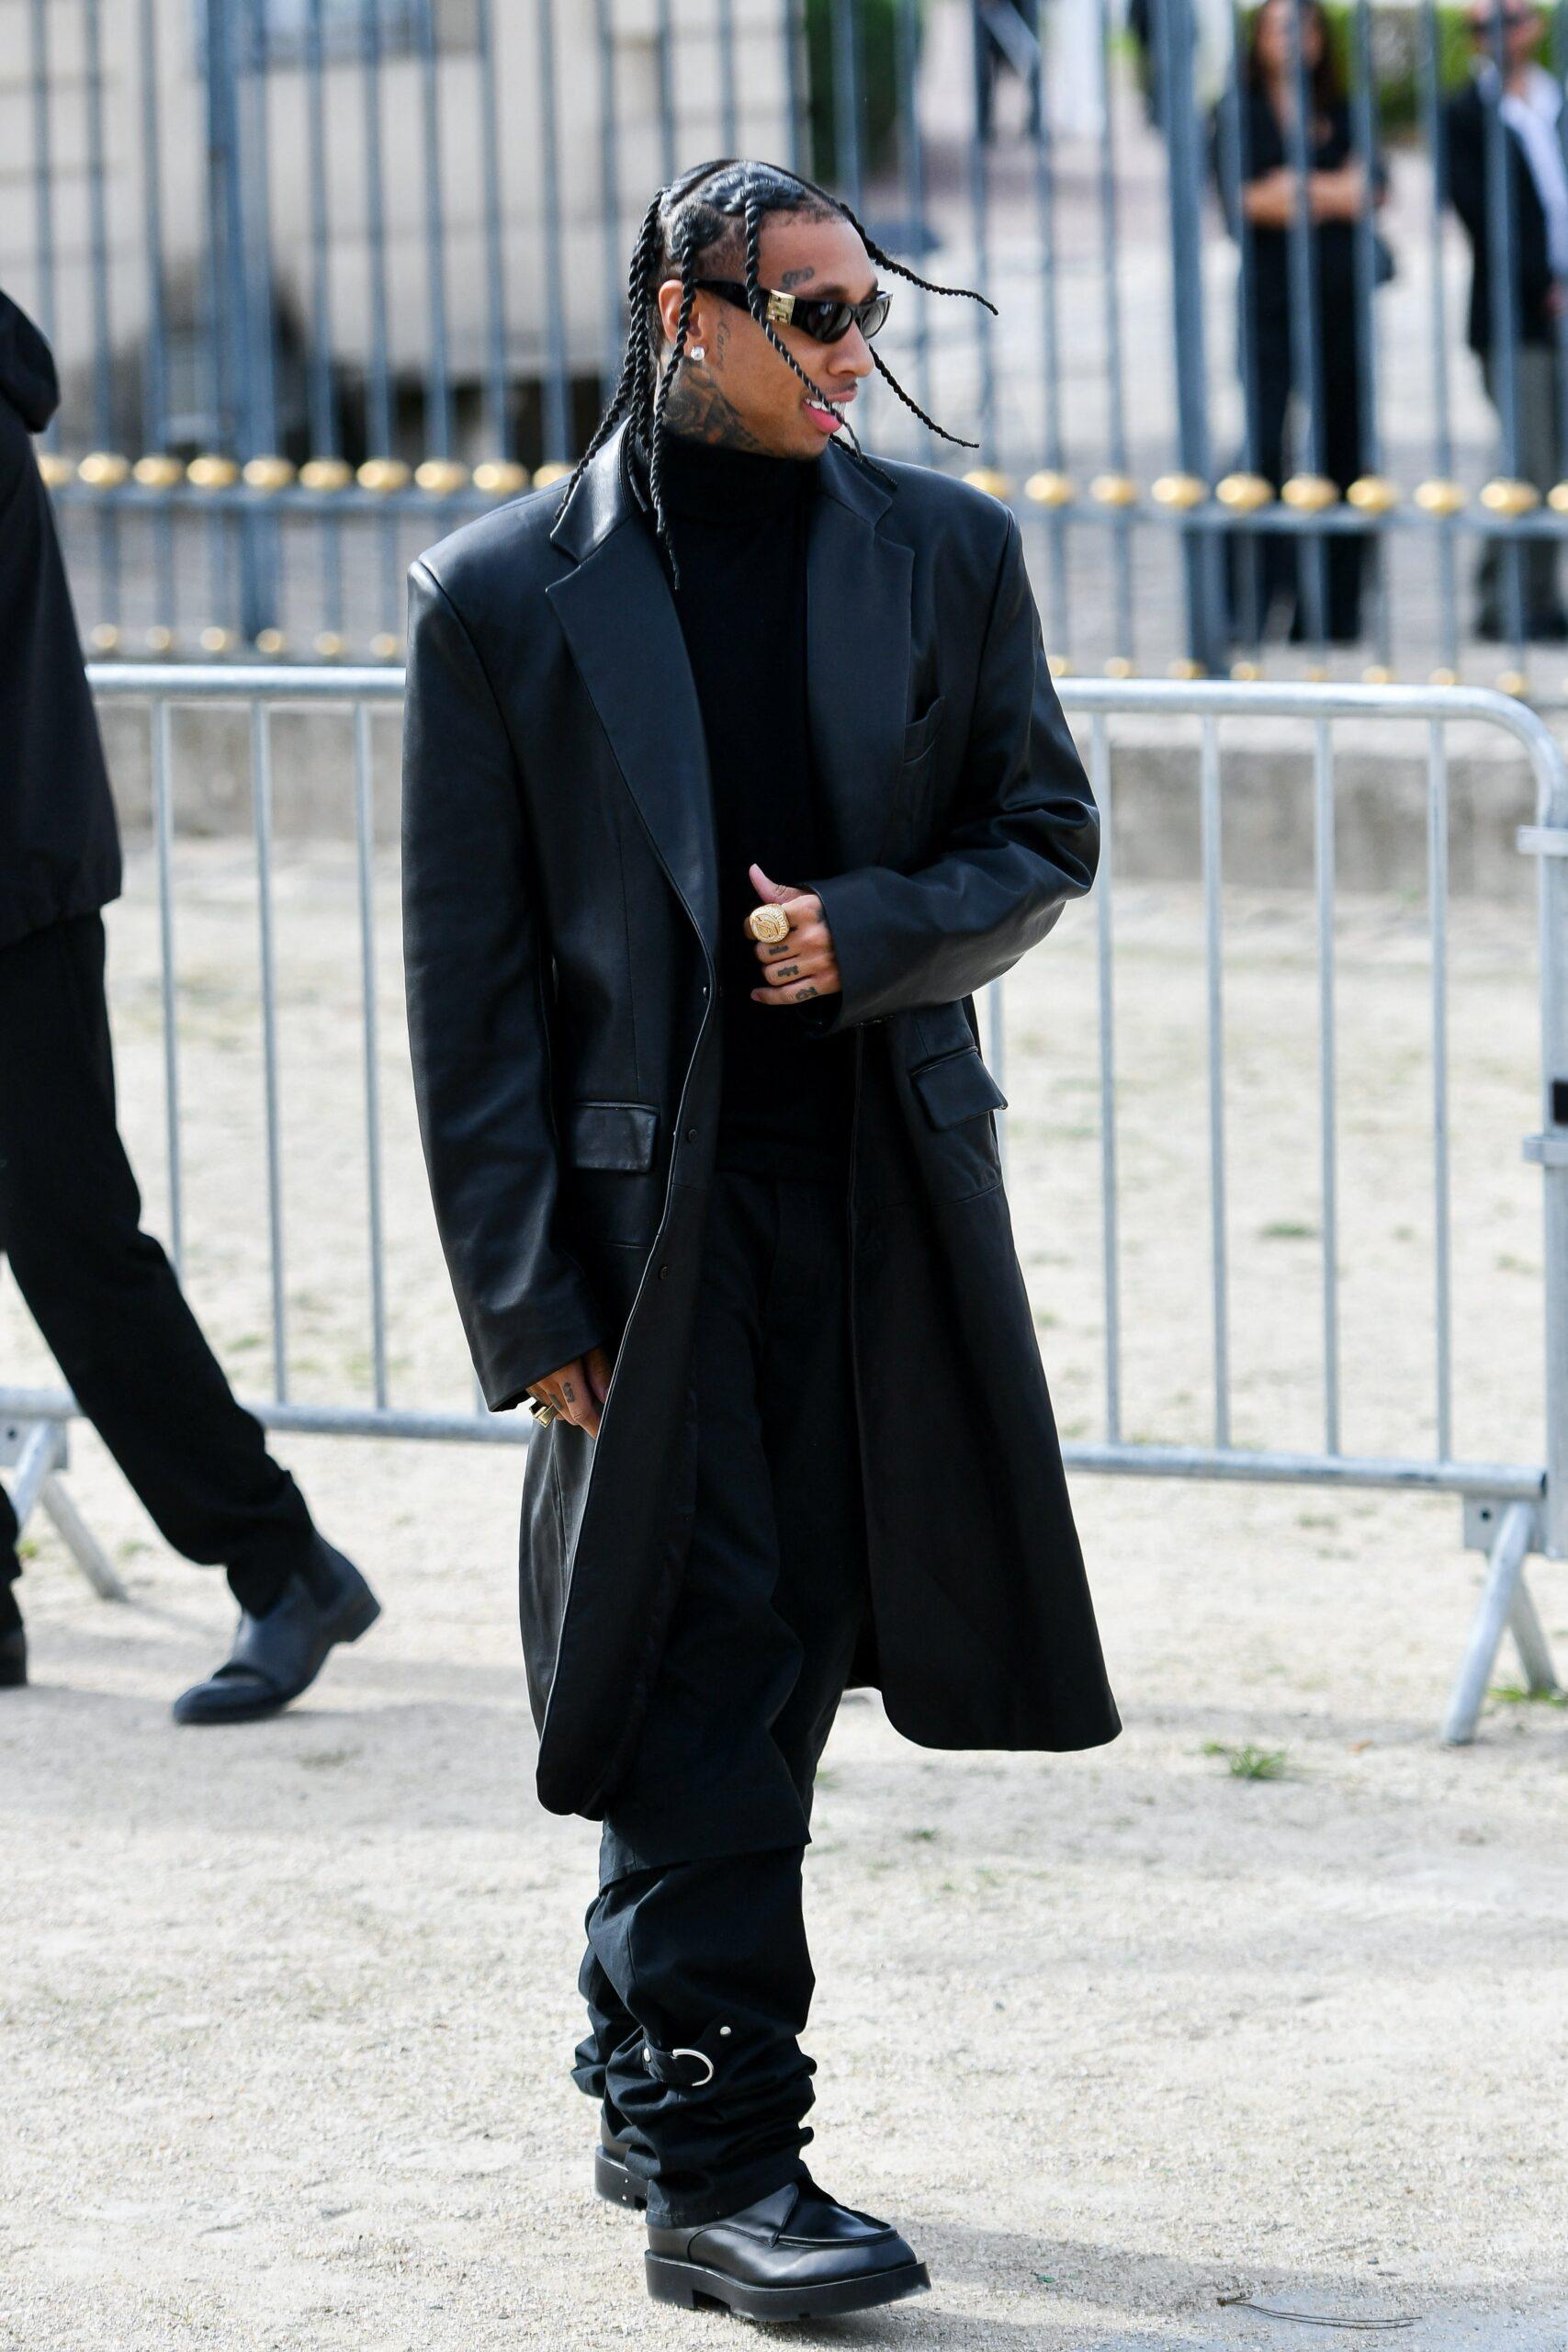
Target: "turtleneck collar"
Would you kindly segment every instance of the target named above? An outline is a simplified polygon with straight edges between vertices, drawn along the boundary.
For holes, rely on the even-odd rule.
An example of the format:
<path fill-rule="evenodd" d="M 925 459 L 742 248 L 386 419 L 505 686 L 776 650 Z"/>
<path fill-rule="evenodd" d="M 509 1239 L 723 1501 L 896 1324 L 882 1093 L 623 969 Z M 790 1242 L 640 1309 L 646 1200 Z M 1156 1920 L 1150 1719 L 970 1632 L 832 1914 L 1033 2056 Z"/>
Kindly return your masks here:
<path fill-rule="evenodd" d="M 812 492 L 818 461 L 750 452 L 706 443 L 667 431 L 662 438 L 661 492 L 669 514 L 717 522 L 767 520 L 790 510 L 796 500 Z"/>

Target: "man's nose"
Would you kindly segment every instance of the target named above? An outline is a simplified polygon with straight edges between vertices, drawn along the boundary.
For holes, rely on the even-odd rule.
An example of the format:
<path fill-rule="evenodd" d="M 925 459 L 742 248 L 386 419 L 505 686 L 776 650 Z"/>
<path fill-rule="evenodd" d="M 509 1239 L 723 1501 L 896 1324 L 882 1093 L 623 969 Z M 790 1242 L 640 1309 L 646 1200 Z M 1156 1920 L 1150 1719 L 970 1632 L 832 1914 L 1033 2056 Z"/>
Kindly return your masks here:
<path fill-rule="evenodd" d="M 839 342 L 828 347 L 830 356 L 830 373 L 859 379 L 869 375 L 874 365 L 867 340 L 858 325 L 852 325 Z"/>

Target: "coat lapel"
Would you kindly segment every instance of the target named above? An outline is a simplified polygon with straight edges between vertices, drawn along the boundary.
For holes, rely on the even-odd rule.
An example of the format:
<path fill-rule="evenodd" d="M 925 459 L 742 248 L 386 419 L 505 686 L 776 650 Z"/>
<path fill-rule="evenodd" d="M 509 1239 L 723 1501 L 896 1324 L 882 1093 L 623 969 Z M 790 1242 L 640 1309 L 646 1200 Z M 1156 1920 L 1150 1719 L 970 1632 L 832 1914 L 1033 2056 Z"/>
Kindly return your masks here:
<path fill-rule="evenodd" d="M 912 551 L 875 527 L 889 497 L 849 458 L 829 448 L 821 458 L 820 493 L 814 504 L 807 547 L 807 688 L 813 752 L 842 869 L 877 863 L 894 808 L 906 721 L 911 643 Z"/>
<path fill-rule="evenodd" d="M 572 508 L 553 536 L 581 560 L 546 592 L 561 622 L 572 655 L 658 854 L 707 948 L 710 961 L 717 956 L 718 911 L 716 861 L 704 727 L 684 641 L 671 594 L 649 533 L 641 525 L 621 471 L 621 432 L 615 434 L 592 462 Z"/>

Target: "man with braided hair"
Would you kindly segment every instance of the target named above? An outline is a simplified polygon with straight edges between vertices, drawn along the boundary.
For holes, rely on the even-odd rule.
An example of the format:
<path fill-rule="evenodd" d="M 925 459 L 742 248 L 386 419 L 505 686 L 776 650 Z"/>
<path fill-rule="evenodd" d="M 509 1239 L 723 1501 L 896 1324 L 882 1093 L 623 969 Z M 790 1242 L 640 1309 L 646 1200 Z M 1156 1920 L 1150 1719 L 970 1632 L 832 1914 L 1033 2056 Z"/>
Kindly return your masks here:
<path fill-rule="evenodd" d="M 846 1686 L 876 1685 L 896 1727 L 931 1747 L 1083 1749 L 1118 1731 L 1009 1216 L 971 996 L 1042 938 L 1095 873 L 1098 817 L 1050 680 L 1015 522 L 1004 505 L 935 471 L 866 459 L 848 419 L 872 372 L 897 266 L 832 196 L 772 165 L 727 161 L 686 174 L 650 203 L 630 268 L 628 344 L 615 396 L 575 474 L 459 530 L 412 567 L 404 798 L 406 966 L 416 1095 L 437 1218 L 479 1375 L 492 1409 L 533 1408 L 522 1524 L 522 1622 L 544 1804 L 603 1824 L 581 1984 L 590 2014 L 575 2079 L 601 2105 L 600 2192 L 647 2211 L 647 2280 L 656 2297 L 780 2319 L 861 2309 L 923 2288 L 926 2268 L 897 2231 L 830 2199 L 802 2162 L 812 2066 L 799 2047 L 814 1982 L 801 1920 L 801 1871 L 817 1762 Z"/>

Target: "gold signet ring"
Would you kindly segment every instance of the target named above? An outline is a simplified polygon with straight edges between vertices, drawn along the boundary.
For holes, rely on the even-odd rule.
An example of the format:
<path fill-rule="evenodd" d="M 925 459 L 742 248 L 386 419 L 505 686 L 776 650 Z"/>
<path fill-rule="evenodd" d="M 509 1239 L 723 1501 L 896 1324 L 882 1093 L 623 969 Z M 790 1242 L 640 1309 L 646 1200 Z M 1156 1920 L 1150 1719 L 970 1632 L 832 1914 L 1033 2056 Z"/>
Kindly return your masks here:
<path fill-rule="evenodd" d="M 775 944 L 786 937 L 791 928 L 789 917 L 784 907 L 775 903 L 761 905 L 752 910 L 747 919 L 748 929 L 753 939 L 761 944 Z"/>
<path fill-rule="evenodd" d="M 560 1417 L 557 1408 L 547 1399 L 530 1395 L 527 1401 L 530 1411 L 539 1426 L 547 1428 Z"/>

